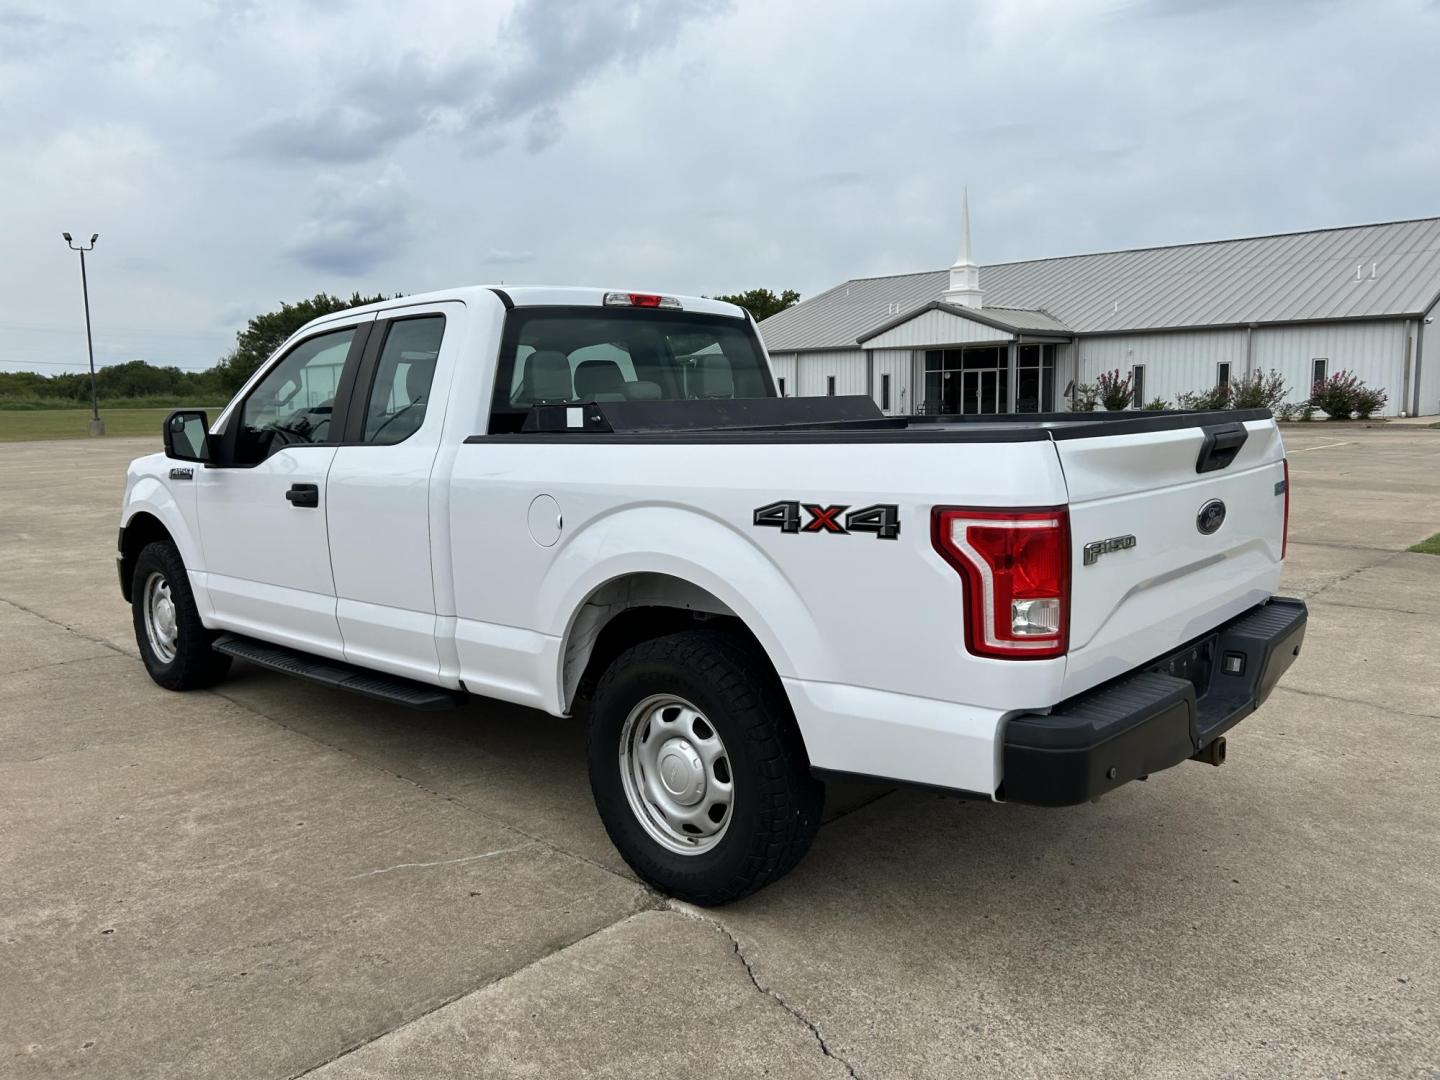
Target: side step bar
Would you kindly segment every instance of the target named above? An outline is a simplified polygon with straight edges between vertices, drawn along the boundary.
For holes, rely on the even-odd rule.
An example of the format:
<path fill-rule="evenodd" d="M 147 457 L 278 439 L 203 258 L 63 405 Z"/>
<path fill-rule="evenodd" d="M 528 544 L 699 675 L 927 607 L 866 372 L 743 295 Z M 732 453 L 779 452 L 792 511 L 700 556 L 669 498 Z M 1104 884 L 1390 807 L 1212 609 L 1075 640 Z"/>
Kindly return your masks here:
<path fill-rule="evenodd" d="M 211 645 L 217 651 L 268 669 L 395 704 L 426 711 L 433 711 L 459 707 L 469 701 L 469 695 L 461 691 L 450 690 L 316 656 L 297 650 L 233 634 L 222 634 Z"/>

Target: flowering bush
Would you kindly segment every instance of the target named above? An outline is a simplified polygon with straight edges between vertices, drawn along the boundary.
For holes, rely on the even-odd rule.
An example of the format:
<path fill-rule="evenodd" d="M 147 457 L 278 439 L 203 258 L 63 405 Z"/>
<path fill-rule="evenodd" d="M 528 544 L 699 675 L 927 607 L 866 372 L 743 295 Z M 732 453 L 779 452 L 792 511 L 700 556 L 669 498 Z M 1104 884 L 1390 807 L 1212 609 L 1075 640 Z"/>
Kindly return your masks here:
<path fill-rule="evenodd" d="M 1232 408 L 1266 408 L 1275 411 L 1288 394 L 1288 387 L 1282 374 L 1272 369 L 1267 373 L 1255 372 L 1232 381 L 1230 387 L 1230 400 Z"/>
<path fill-rule="evenodd" d="M 1127 409 L 1133 400 L 1134 394 L 1131 374 L 1122 378 L 1118 368 L 1109 372 L 1103 372 L 1098 376 L 1096 389 L 1101 402 L 1107 411 L 1118 411 Z"/>
<path fill-rule="evenodd" d="M 1322 410 L 1333 420 L 1346 420 L 1356 413 L 1363 419 L 1367 419 L 1387 403 L 1389 397 L 1383 389 L 1370 388 L 1358 377 L 1347 371 L 1340 371 L 1313 385 L 1310 400 L 1311 406 Z"/>

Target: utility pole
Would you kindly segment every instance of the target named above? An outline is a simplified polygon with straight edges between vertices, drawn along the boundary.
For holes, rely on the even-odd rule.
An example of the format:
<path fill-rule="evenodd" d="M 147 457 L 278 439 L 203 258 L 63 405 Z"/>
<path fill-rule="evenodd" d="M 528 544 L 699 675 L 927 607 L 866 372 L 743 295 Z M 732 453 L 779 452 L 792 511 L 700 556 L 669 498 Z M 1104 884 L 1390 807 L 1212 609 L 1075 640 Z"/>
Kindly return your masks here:
<path fill-rule="evenodd" d="M 98 413 L 98 400 L 90 312 L 88 300 L 88 283 L 85 260 L 86 253 L 93 250 L 99 234 L 92 234 L 88 246 L 74 244 L 70 233 L 64 232 L 63 236 L 71 250 L 79 251 L 82 276 L 82 290 L 84 304 L 92 397 L 92 419 L 89 426 L 90 436 L 103 436 L 105 432 L 104 424 Z"/>

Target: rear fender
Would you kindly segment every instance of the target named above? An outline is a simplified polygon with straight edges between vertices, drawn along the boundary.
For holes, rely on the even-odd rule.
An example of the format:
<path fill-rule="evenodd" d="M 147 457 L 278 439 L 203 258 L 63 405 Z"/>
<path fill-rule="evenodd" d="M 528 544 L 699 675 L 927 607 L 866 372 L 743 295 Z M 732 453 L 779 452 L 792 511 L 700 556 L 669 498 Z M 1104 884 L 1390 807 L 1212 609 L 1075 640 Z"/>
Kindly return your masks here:
<path fill-rule="evenodd" d="M 580 528 L 556 557 L 537 595 L 537 625 L 546 626 L 546 633 L 568 640 L 578 614 L 589 598 L 608 583 L 633 574 L 661 574 L 687 582 L 711 594 L 733 612 L 756 637 L 779 675 L 824 680 L 834 678 L 832 661 L 815 621 L 784 573 L 764 552 L 730 526 L 692 510 L 668 506 L 648 506 L 621 510 L 596 519 Z M 555 674 L 557 695 L 563 698 L 563 659 Z M 563 658 L 567 649 L 563 643 L 558 655 Z"/>

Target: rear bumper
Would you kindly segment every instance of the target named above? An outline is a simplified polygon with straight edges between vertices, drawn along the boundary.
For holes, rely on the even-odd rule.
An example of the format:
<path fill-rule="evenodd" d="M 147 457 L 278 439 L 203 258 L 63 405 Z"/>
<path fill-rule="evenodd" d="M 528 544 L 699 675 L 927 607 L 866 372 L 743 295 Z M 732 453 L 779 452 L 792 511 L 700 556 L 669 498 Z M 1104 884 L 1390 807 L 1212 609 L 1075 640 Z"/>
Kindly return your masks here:
<path fill-rule="evenodd" d="M 1307 609 L 1302 600 L 1278 597 L 1240 615 L 1148 665 L 1058 705 L 1047 714 L 1025 714 L 1009 719 L 1003 729 L 1003 780 L 997 796 L 1009 801 L 1056 806 L 1083 803 L 1130 781 L 1173 766 L 1195 755 L 1259 706 L 1298 655 L 1306 631 Z"/>

